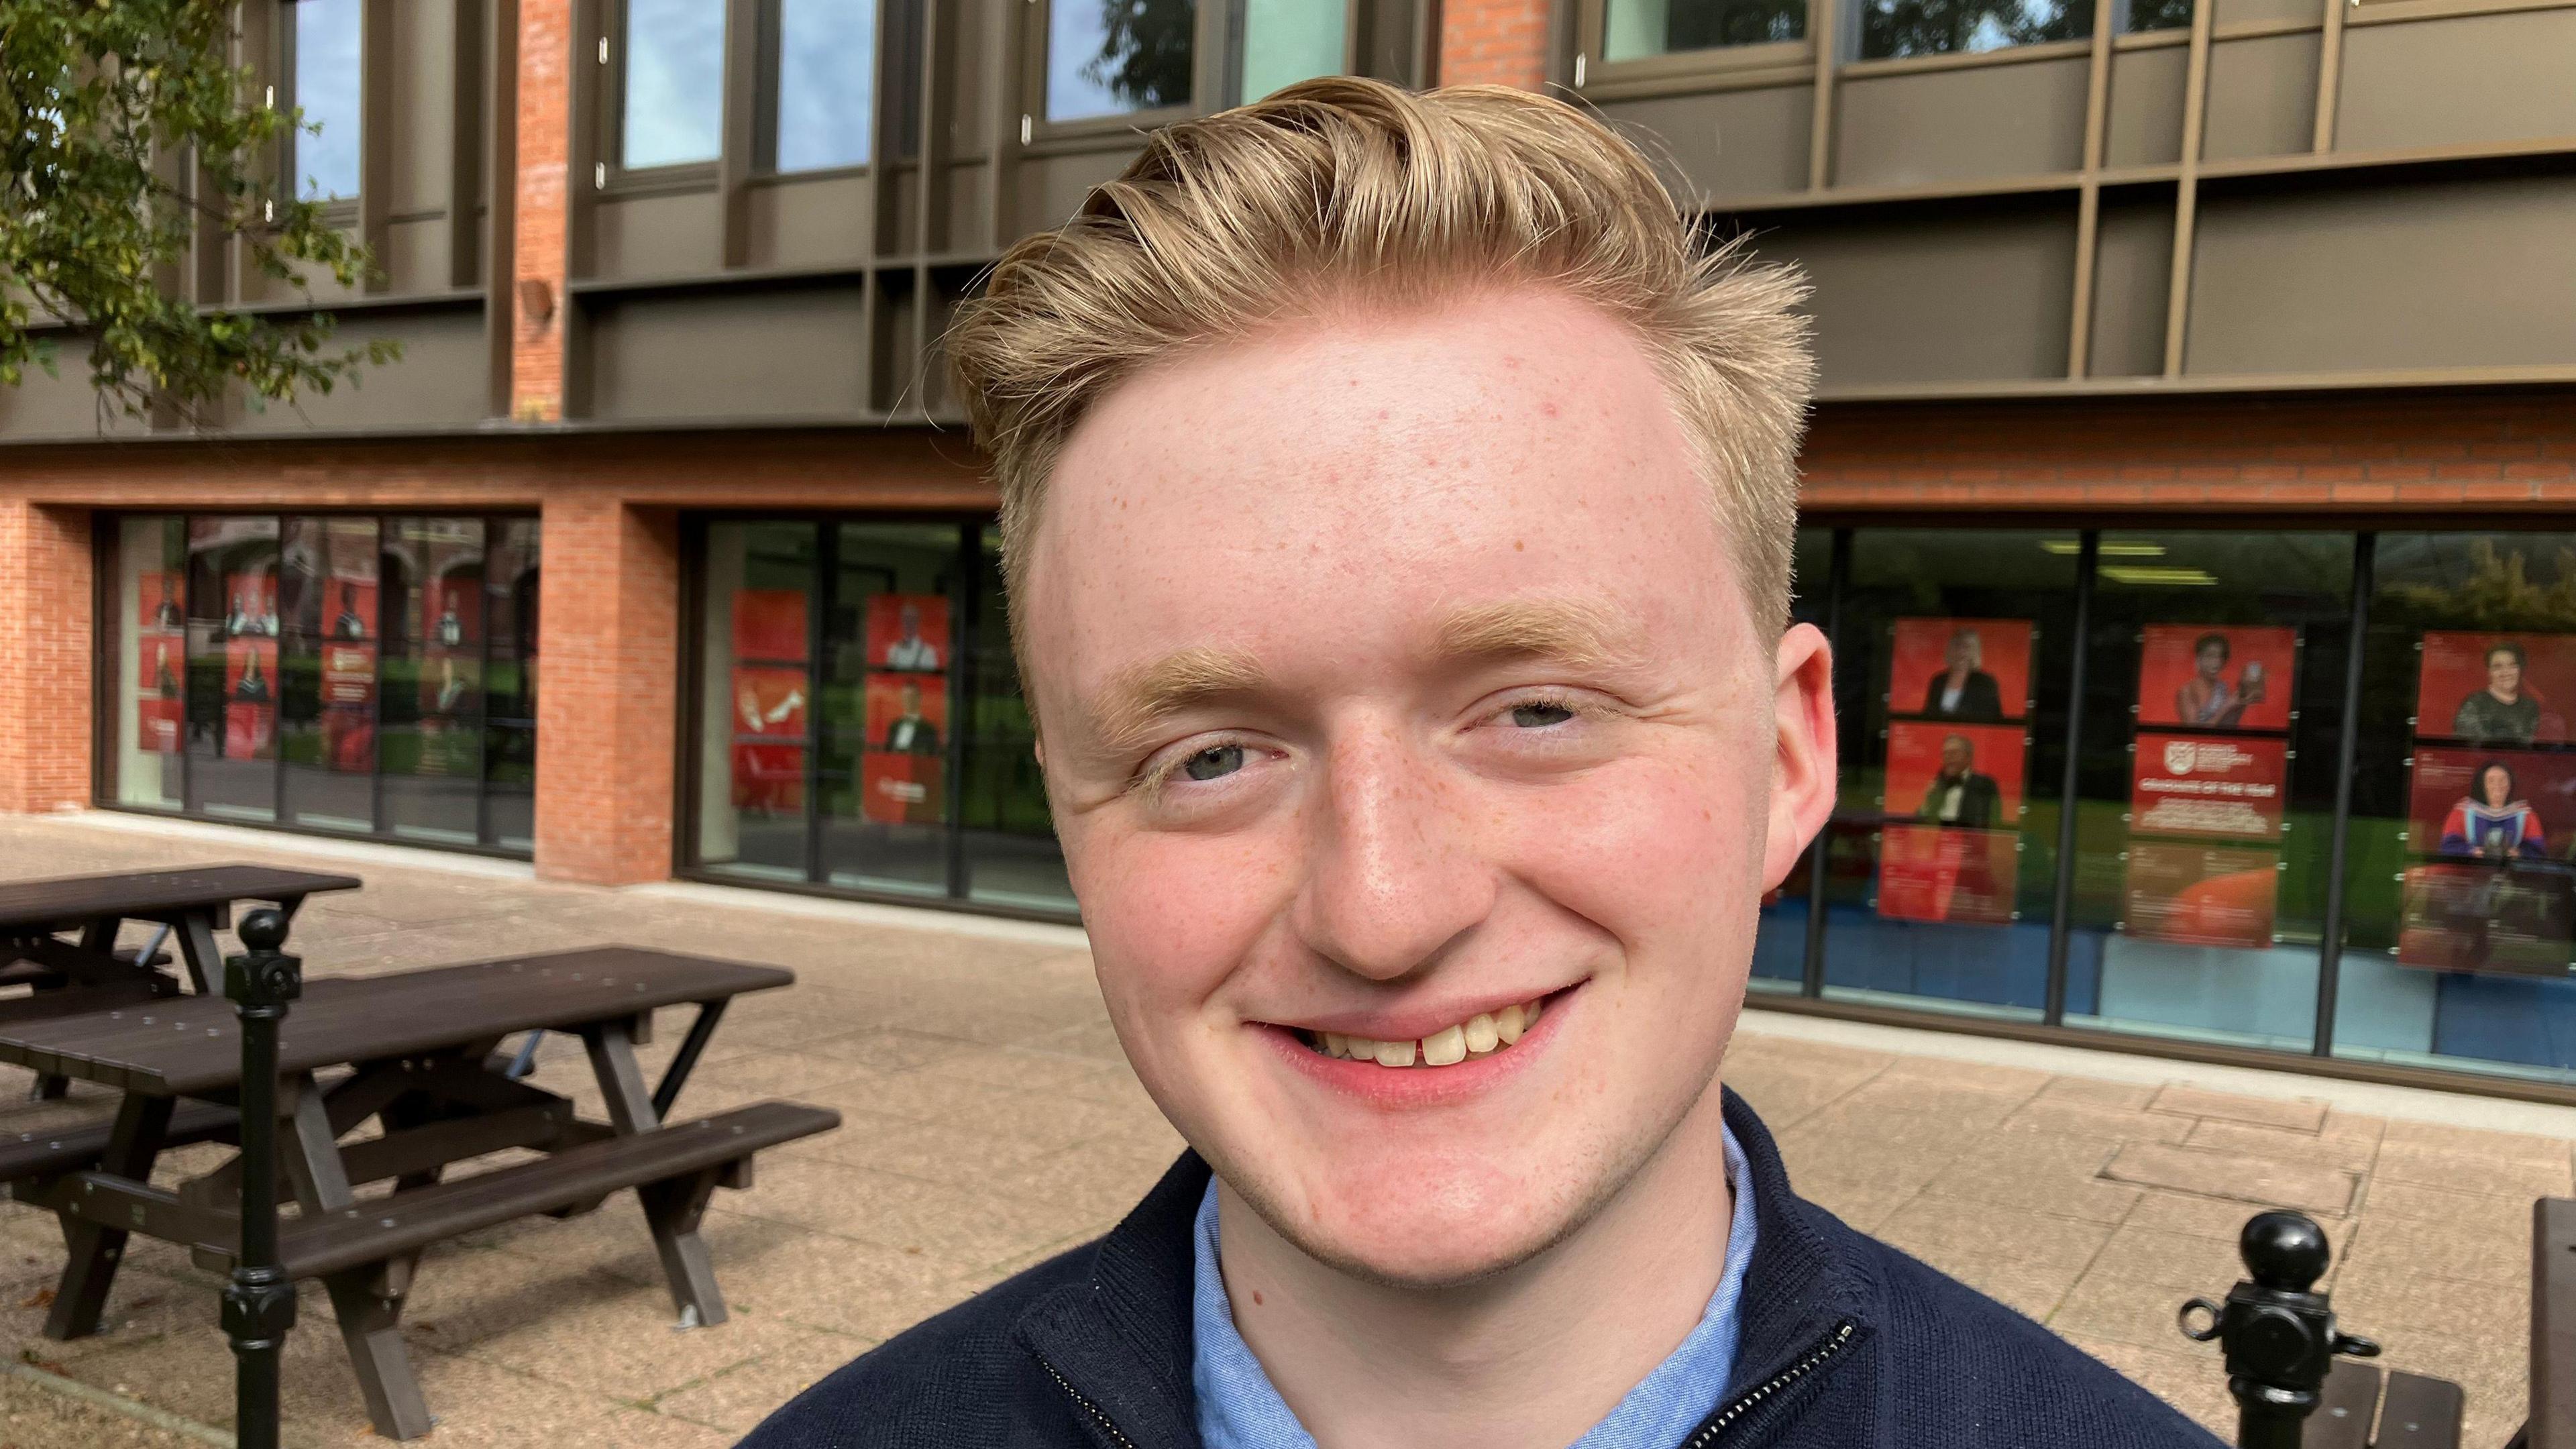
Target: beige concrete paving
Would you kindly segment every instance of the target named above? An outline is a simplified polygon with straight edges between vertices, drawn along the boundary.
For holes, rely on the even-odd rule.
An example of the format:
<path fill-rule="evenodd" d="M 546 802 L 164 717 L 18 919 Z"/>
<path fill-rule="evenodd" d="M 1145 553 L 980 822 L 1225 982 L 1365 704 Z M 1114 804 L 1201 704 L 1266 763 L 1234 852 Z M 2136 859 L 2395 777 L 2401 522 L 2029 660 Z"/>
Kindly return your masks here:
<path fill-rule="evenodd" d="M 313 974 L 360 974 L 604 942 L 646 944 L 781 964 L 800 972 L 793 990 L 738 1001 L 678 1108 L 681 1117 L 782 1094 L 840 1109 L 844 1129 L 763 1156 L 752 1190 L 719 1195 L 705 1232 L 735 1317 L 726 1325 L 678 1333 L 631 1193 L 583 1219 L 519 1223 L 428 1254 L 404 1324 L 443 1445 L 724 1446 L 812 1380 L 910 1323 L 1112 1224 L 1180 1148 L 1122 1062 L 1074 935 L 694 890 L 606 891 L 536 882 L 520 870 L 372 851 L 349 866 L 367 889 L 311 902 L 294 936 Z M 2567 1137 L 2491 1132 L 2348 1112 L 2290 1089 L 2249 1094 L 1957 1059 L 1955 1037 L 1934 1053 L 1820 1041 L 1766 1028 L 1757 1013 L 1737 1041 L 1725 1074 L 1768 1117 L 1802 1191 L 1872 1232 L 2021 1309 L 2226 1433 L 2233 1420 L 2215 1354 L 2178 1337 L 2173 1311 L 2185 1296 L 2222 1293 L 2238 1275 L 2232 1238 L 2246 1216 L 2275 1199 L 2316 1212 L 2337 1246 L 2336 1301 L 2349 1327 L 2381 1338 L 2392 1364 L 2465 1384 L 2470 1449 L 2501 1445 L 2522 1417 L 2529 1199 L 2574 1190 Z M 26 1362 L 205 1423 L 229 1423 L 232 1364 L 215 1322 L 217 1282 L 164 1245 L 137 1242 L 110 1301 L 107 1332 L 67 1345 L 37 1333 L 62 1251 L 50 1217 L 0 1205 L 0 1340 Z M 149 834 L 80 817 L 0 819 L 0 879 L 241 859 L 310 864 L 324 848 L 284 837 Z M 311 1292 L 284 1371 L 291 1443 L 345 1446 L 369 1436 L 325 1301 Z M 549 1037 L 538 1080 L 599 1110 L 579 1046 Z M 24 1103 L 24 1074 L 0 1070 L 0 1131 L 105 1102 L 84 1090 L 70 1109 Z M 165 1178 L 203 1169 L 219 1152 L 174 1153 Z M 0 1416 L 44 1413 L 13 1388 L 0 1396 Z M 682 1022 L 668 1021 L 647 1069 L 674 1049 Z"/>

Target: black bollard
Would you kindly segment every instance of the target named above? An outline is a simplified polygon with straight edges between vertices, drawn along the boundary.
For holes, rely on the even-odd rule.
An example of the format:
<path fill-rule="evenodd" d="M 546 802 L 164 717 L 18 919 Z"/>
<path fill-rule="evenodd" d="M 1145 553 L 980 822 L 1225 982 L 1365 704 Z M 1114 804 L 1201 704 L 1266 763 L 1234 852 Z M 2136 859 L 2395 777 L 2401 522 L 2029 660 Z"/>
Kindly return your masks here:
<path fill-rule="evenodd" d="M 239 1092 L 241 1158 L 239 1247 L 230 1281 L 223 1294 L 222 1322 L 237 1360 L 236 1441 L 240 1449 L 276 1449 L 280 1432 L 280 1366 L 284 1341 L 296 1318 L 296 1290 L 283 1274 L 277 1242 L 278 1033 L 289 1003 L 301 996 L 300 959 L 281 952 L 289 924 L 283 911 L 264 908 L 245 913 L 236 930 L 246 951 L 226 958 L 225 995 L 232 1001 L 241 1024 L 242 1070 Z"/>
<path fill-rule="evenodd" d="M 2218 1340 L 2224 1351 L 2230 1391 L 2240 1407 L 2240 1449 L 2300 1449 L 2305 1420 L 2316 1408 L 2334 1356 L 2375 1357 L 2381 1350 L 2374 1341 L 2337 1332 L 2328 1295 L 2311 1290 L 2330 1264 L 2330 1249 L 2321 1227 L 2301 1213 L 2274 1210 L 2250 1218 L 2240 1236 L 2240 1254 L 2251 1277 L 2232 1288 L 2223 1304 L 2194 1297 L 2177 1314 L 2183 1334 L 2197 1341 Z M 2195 1328 L 2194 1313 L 2206 1314 L 2207 1323 Z"/>

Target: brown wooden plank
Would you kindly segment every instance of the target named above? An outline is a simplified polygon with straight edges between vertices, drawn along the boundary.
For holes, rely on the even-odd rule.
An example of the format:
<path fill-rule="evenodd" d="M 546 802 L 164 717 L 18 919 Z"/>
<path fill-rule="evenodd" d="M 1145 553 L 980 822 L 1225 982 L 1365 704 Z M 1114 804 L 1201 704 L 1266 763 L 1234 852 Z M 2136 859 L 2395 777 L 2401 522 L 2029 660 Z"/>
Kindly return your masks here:
<path fill-rule="evenodd" d="M 2388 1376 L 2375 1443 L 2381 1449 L 2459 1449 L 2464 1396 L 2457 1383 L 2401 1372 L 2391 1372 Z"/>
<path fill-rule="evenodd" d="M 312 983 L 281 1026 L 279 1060 L 281 1073 L 448 1049 L 535 1028 L 570 1030 L 671 1005 L 710 1001 L 793 984 L 787 970 L 628 947 L 604 947 L 363 978 L 330 978 Z M 153 1093 L 192 1095 L 229 1088 L 239 1077 L 238 1026 L 224 1002 L 189 997 L 162 1009 L 114 1011 L 33 1023 L 0 1022 L 0 1060 Z"/>
<path fill-rule="evenodd" d="M 2526 1440 L 2529 1449 L 2576 1449 L 2576 1200 L 2544 1198 L 2534 1204 L 2529 1410 Z"/>
<path fill-rule="evenodd" d="M 59 930 L 102 917 L 146 918 L 251 900 L 283 902 L 319 893 L 359 888 L 362 882 L 355 877 L 241 864 L 227 864 L 168 871 L 111 873 L 0 884 L 0 930 Z"/>
<path fill-rule="evenodd" d="M 54 1174 L 92 1166 L 108 1145 L 113 1125 L 112 1116 L 102 1115 L 95 1121 L 47 1132 L 0 1133 L 0 1181 Z M 187 1103 L 177 1107 L 162 1135 L 163 1146 L 185 1145 L 227 1135 L 237 1126 L 237 1115 L 229 1109 L 209 1104 Z"/>
<path fill-rule="evenodd" d="M 2305 1423 L 2301 1449 L 2367 1449 L 2383 1380 L 2379 1368 L 2347 1359 L 2335 1360 L 2321 1394 L 2319 1407 Z"/>
<path fill-rule="evenodd" d="M 713 1169 L 766 1147 L 838 1127 L 838 1112 L 791 1102 L 763 1102 L 655 1130 L 568 1147 L 544 1159 L 366 1201 L 284 1230 L 280 1250 L 290 1276 L 301 1279 L 342 1272 L 506 1222 L 624 1189 Z"/>

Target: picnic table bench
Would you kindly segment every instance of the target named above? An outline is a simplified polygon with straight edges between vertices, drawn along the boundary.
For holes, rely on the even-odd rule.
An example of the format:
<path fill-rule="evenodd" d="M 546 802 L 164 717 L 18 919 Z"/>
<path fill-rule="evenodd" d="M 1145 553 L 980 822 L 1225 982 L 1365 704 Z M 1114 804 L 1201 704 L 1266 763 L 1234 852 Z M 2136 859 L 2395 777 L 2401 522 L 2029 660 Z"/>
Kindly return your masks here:
<path fill-rule="evenodd" d="M 370 977 L 314 980 L 276 1030 L 278 1138 L 296 1216 L 279 1224 L 278 1260 L 288 1278 L 323 1281 L 377 1431 L 402 1440 L 432 1426 L 397 1328 L 420 1252 L 435 1243 L 527 1216 L 583 1211 L 617 1191 L 636 1188 L 682 1326 L 721 1323 L 727 1315 L 698 1226 L 715 1189 L 747 1186 L 757 1150 L 838 1126 L 836 1112 L 792 1102 L 763 1102 L 668 1126 L 664 1121 L 732 997 L 791 984 L 788 971 L 641 949 L 608 947 Z M 183 1244 L 201 1267 L 229 1271 L 241 1251 L 242 1159 L 170 1190 L 149 1180 L 159 1151 L 186 1141 L 240 1141 L 241 1026 L 221 998 L 181 997 L 0 1023 L 0 1060 L 122 1091 L 113 1122 L 79 1132 L 0 1139 L 0 1171 L 14 1197 L 57 1213 L 70 1251 L 44 1332 L 62 1340 L 95 1332 L 129 1232 Z M 541 1028 L 581 1038 L 607 1106 L 608 1122 L 579 1119 L 569 1099 L 510 1078 L 494 1050 L 504 1037 Z M 655 1009 L 694 1004 L 698 1012 L 660 1082 L 648 1090 L 633 1049 Z M 449 1180 L 449 1165 L 515 1148 L 543 1155 Z M 341 1139 L 373 1119 L 382 1135 L 344 1144 Z M 389 1179 L 393 1190 L 361 1200 L 354 1189 Z"/>

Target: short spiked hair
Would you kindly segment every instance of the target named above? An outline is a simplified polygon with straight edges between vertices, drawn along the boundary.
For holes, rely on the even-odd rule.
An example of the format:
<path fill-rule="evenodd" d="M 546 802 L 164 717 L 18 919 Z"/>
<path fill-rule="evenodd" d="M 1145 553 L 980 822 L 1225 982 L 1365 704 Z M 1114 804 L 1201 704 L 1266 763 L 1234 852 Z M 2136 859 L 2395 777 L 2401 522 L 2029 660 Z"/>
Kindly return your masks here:
<path fill-rule="evenodd" d="M 1797 487 L 1795 458 L 1814 381 L 1798 272 L 1749 260 L 1738 246 L 1704 247 L 1644 155 L 1594 116 L 1556 99 L 1496 86 L 1456 86 L 1417 94 L 1365 78 L 1333 77 L 1297 83 L 1257 103 L 1159 128 L 1120 177 L 1096 187 L 1073 220 L 1012 246 L 946 338 L 950 374 L 999 478 L 1003 566 L 1017 641 L 1028 548 L 1060 449 L 1092 405 L 1127 377 L 1164 359 L 1353 302 L 1419 306 L 1511 283 L 1555 288 L 1627 325 L 1653 358 L 1702 471 L 1758 624 L 1786 625 Z"/>

